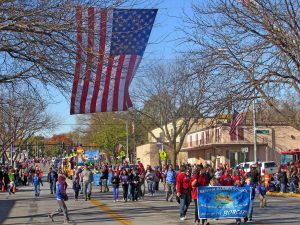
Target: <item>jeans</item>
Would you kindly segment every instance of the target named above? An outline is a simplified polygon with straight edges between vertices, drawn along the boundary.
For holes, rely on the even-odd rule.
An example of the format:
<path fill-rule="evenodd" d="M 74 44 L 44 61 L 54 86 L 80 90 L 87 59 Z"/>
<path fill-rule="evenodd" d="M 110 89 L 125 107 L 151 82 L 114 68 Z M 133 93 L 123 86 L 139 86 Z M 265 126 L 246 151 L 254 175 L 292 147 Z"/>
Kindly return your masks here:
<path fill-rule="evenodd" d="M 189 206 L 189 194 L 181 194 L 180 197 L 180 218 L 185 217 Z"/>
<path fill-rule="evenodd" d="M 108 192 L 109 191 L 108 184 L 107 185 L 108 181 L 107 179 L 103 179 L 102 182 L 102 183 L 104 187 L 104 192 Z"/>
<path fill-rule="evenodd" d="M 250 202 L 248 216 L 249 219 L 252 219 L 253 209 L 253 207 L 254 199 L 252 200 L 250 200 Z"/>
<path fill-rule="evenodd" d="M 128 184 L 124 184 L 122 185 L 123 191 L 123 199 L 126 200 L 127 200 L 128 194 Z"/>
<path fill-rule="evenodd" d="M 35 192 L 35 196 L 39 196 L 40 194 L 40 185 L 34 185 Z"/>
<path fill-rule="evenodd" d="M 113 187 L 114 200 L 117 200 L 118 199 L 119 187 Z"/>
<path fill-rule="evenodd" d="M 88 196 L 90 198 L 92 190 L 92 187 L 91 182 L 84 182 L 84 183 L 83 187 L 84 185 L 83 191 L 86 199 Z"/>
<path fill-rule="evenodd" d="M 132 199 L 132 191 L 131 193 L 132 185 L 130 184 L 128 184 L 128 196 L 127 194 L 128 199 Z"/>
<path fill-rule="evenodd" d="M 61 214 L 63 211 L 64 216 L 64 220 L 69 220 L 68 212 L 67 207 L 64 201 L 62 200 L 57 200 L 59 207 L 60 208 L 56 211 L 52 213 L 51 212 L 51 216 L 53 216 Z"/>
<path fill-rule="evenodd" d="M 57 181 L 53 180 L 51 181 L 50 182 L 50 190 L 52 194 L 53 192 L 53 190 L 55 194 L 56 192 L 56 182 Z"/>
<path fill-rule="evenodd" d="M 295 183 L 294 182 L 290 182 L 290 192 L 292 192 L 296 193 L 296 188 L 297 190 Z"/>
<path fill-rule="evenodd" d="M 172 201 L 175 193 L 175 183 L 166 183 L 166 200 L 168 201 Z M 170 200 L 169 198 L 170 196 Z"/>
<path fill-rule="evenodd" d="M 266 205 L 267 197 L 266 195 L 259 195 L 260 199 L 260 208 L 262 208 L 266 207 L 267 203 Z"/>
<path fill-rule="evenodd" d="M 140 189 L 139 187 L 140 194 L 139 194 L 141 199 L 144 199 L 145 191 L 145 183 L 141 183 L 143 184 L 140 184 Z"/>
<path fill-rule="evenodd" d="M 281 192 L 284 192 L 285 194 L 286 190 L 286 184 L 282 183 L 280 185 L 281 188 Z"/>
<path fill-rule="evenodd" d="M 155 192 L 155 182 L 151 181 L 147 181 L 148 187 L 148 191 L 152 196 Z"/>

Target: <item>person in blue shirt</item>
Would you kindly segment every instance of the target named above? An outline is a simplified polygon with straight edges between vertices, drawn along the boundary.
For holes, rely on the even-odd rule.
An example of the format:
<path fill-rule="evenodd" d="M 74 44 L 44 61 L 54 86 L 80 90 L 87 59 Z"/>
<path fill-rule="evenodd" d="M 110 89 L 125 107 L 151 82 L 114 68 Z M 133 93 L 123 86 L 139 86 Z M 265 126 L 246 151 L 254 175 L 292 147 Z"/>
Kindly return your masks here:
<path fill-rule="evenodd" d="M 247 222 L 249 218 L 249 221 L 252 221 L 253 207 L 253 205 L 255 197 L 255 186 L 252 182 L 252 181 L 251 177 L 249 177 L 244 181 L 246 182 L 245 186 L 248 187 L 246 186 L 250 187 L 251 192 L 251 196 L 249 210 L 248 215 L 245 219 L 244 217 L 244 222 Z"/>
<path fill-rule="evenodd" d="M 173 169 L 173 166 L 170 164 L 168 167 L 168 168 L 164 175 L 166 186 L 166 201 L 168 201 L 172 202 L 175 194 L 176 180 L 176 173 Z"/>
<path fill-rule="evenodd" d="M 261 181 L 257 188 L 258 194 L 259 192 L 260 202 L 260 208 L 263 208 L 267 206 L 267 202 L 266 204 L 267 199 L 266 195 L 267 191 L 267 189 L 264 185 L 264 183 L 265 182 Z"/>
<path fill-rule="evenodd" d="M 59 207 L 60 208 L 56 211 L 49 214 L 48 216 L 54 223 L 54 216 L 57 215 L 61 214 L 63 211 L 64 217 L 64 224 L 70 224 L 69 220 L 68 211 L 67 207 L 65 203 L 68 199 L 68 197 L 66 191 L 67 187 L 66 178 L 64 175 L 59 175 L 58 180 L 56 195 L 56 199 L 58 203 Z"/>
<path fill-rule="evenodd" d="M 34 177 L 32 179 L 32 183 L 34 187 L 35 193 L 35 197 L 39 197 L 40 195 L 40 185 L 44 186 L 43 185 L 41 178 L 40 178 L 38 173 L 35 173 Z"/>

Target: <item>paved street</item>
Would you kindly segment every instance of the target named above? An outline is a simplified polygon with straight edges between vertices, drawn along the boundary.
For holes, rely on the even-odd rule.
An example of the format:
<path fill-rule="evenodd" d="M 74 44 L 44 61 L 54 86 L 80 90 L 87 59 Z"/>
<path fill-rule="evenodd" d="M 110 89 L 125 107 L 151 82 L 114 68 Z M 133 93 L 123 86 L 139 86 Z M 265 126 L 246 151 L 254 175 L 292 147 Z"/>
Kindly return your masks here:
<path fill-rule="evenodd" d="M 115 203 L 113 201 L 112 192 L 106 193 L 101 193 L 95 187 L 92 200 L 87 202 L 82 199 L 76 202 L 73 198 L 73 190 L 68 188 L 69 200 L 67 203 L 72 224 L 101 224 L 105 225 L 116 224 L 121 224 L 125 225 L 134 224 L 139 224 L 152 225 L 156 221 L 160 224 L 194 224 L 194 207 L 192 203 L 188 213 L 188 220 L 184 221 L 179 221 L 178 210 L 178 204 L 175 202 L 165 202 L 163 196 L 163 191 L 160 191 L 156 196 L 152 197 L 146 196 L 144 201 L 123 203 L 122 201 Z M 52 222 L 47 218 L 48 213 L 54 211 L 57 207 L 54 195 L 49 195 L 49 184 L 45 182 L 41 192 L 41 197 L 35 200 L 34 195 L 33 187 L 21 187 L 19 191 L 14 195 L 9 196 L 8 193 L 0 193 L 0 224 L 49 224 Z M 299 198 L 269 197 L 269 207 L 264 209 L 258 208 L 258 203 L 256 200 L 254 211 L 254 221 L 247 224 L 281 224 L 279 225 L 287 224 L 291 225 L 300 223 L 300 209 Z M 212 220 L 209 224 L 234 224 L 232 220 Z M 63 224 L 63 216 L 56 216 L 54 224 Z"/>

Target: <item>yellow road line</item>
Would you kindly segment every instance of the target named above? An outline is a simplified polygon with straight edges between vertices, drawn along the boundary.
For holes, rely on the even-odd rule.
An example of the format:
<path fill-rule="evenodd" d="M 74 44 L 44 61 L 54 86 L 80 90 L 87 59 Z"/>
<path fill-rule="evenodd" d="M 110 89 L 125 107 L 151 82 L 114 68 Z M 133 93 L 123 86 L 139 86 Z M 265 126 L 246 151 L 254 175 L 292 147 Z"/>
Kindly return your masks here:
<path fill-rule="evenodd" d="M 132 224 L 132 221 L 129 220 L 124 218 L 120 215 L 119 214 L 114 212 L 112 209 L 105 205 L 100 202 L 100 201 L 93 198 L 89 201 L 92 203 L 107 214 L 111 216 L 114 219 L 120 223 L 124 225 L 128 225 Z"/>

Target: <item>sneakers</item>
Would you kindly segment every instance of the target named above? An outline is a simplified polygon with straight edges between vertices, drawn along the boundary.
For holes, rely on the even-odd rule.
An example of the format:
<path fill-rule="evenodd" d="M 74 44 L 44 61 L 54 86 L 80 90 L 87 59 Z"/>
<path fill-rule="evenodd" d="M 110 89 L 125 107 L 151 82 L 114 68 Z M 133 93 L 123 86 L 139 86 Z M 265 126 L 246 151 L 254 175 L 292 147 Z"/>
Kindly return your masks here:
<path fill-rule="evenodd" d="M 240 225 L 240 222 L 236 222 L 237 225 Z"/>
<path fill-rule="evenodd" d="M 183 221 L 185 220 L 185 217 L 180 217 L 180 220 Z"/>
<path fill-rule="evenodd" d="M 70 221 L 68 220 L 64 220 L 64 223 L 62 224 L 70 224 Z"/>
<path fill-rule="evenodd" d="M 54 220 L 52 214 L 48 214 L 48 218 L 51 219 L 52 222 L 54 222 Z"/>
<path fill-rule="evenodd" d="M 248 219 L 246 216 L 244 219 L 244 223 L 245 223 L 249 220 Z"/>

